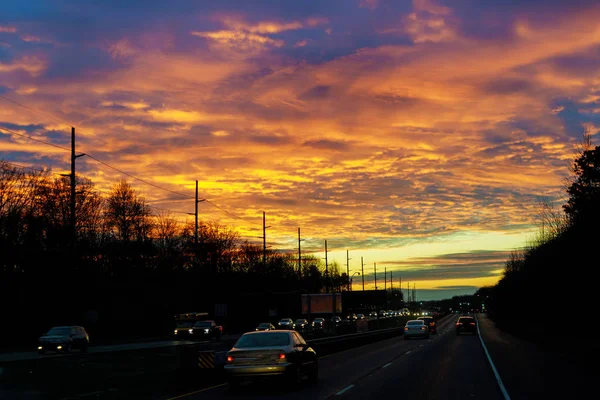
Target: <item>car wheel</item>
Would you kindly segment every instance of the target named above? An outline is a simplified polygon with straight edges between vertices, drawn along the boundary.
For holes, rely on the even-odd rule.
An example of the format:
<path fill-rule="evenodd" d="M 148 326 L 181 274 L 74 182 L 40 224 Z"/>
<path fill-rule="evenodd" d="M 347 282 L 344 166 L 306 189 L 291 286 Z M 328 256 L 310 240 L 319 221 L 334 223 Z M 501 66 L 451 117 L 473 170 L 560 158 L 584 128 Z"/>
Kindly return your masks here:
<path fill-rule="evenodd" d="M 319 361 L 315 360 L 314 366 L 309 376 L 309 381 L 312 383 L 314 383 L 318 381 L 318 362 Z"/>

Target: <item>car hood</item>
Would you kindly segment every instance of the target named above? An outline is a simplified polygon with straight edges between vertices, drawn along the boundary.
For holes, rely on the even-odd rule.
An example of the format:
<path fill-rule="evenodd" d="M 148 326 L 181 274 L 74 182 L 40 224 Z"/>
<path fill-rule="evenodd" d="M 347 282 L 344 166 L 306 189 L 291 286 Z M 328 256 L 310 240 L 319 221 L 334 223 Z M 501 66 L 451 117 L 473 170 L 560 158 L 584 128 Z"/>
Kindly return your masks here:
<path fill-rule="evenodd" d="M 68 336 L 60 335 L 51 335 L 49 336 L 41 336 L 39 339 L 40 342 L 62 342 L 67 341 L 69 340 Z"/>

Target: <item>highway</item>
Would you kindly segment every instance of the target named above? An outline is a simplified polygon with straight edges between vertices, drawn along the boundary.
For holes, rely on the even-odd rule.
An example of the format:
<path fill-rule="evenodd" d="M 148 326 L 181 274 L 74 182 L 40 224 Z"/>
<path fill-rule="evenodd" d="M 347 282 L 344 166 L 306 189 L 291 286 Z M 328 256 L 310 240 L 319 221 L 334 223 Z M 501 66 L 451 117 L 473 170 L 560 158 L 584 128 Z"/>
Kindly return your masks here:
<path fill-rule="evenodd" d="M 194 364 L 194 356 L 198 350 L 213 350 L 222 356 L 231 343 L 193 344 L 117 351 L 36 358 L 10 362 L 0 362 L 0 399 L 30 400 L 118 399 L 186 400 L 235 398 L 336 399 L 388 398 L 425 399 L 534 399 L 574 398 L 574 393 L 595 393 L 592 377 L 598 372 L 580 368 L 557 352 L 542 351 L 539 347 L 498 330 L 482 313 L 478 317 L 481 335 L 455 336 L 454 324 L 458 315 L 447 315 L 438 322 L 438 333 L 427 339 L 404 340 L 401 335 L 319 358 L 319 382 L 312 384 L 306 382 L 298 389 L 272 384 L 246 384 L 236 393 L 229 390 L 222 374 L 216 371 L 180 367 Z"/>
<path fill-rule="evenodd" d="M 389 398 L 422 399 L 484 399 L 488 400 L 555 399 L 573 398 L 575 393 L 594 393 L 592 371 L 584 371 L 562 358 L 560 354 L 545 352 L 536 346 L 499 331 L 483 314 L 477 316 L 482 334 L 456 336 L 454 326 L 457 315 L 448 315 L 438 322 L 438 333 L 428 339 L 403 340 L 401 336 L 328 356 L 320 360 L 320 377 L 316 384 L 305 383 L 298 391 L 275 385 L 247 385 L 235 393 L 230 391 L 225 383 L 211 387 L 169 398 L 191 400 L 233 398 L 256 399 L 266 398 L 305 399 L 384 399 Z"/>

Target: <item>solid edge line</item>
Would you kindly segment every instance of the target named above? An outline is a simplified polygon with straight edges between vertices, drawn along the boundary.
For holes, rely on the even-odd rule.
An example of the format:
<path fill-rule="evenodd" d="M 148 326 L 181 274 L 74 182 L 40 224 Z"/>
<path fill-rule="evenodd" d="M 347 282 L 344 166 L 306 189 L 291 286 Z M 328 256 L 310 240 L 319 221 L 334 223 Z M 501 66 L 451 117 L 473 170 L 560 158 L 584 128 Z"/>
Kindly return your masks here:
<path fill-rule="evenodd" d="M 174 400 L 186 397 L 192 395 L 196 394 L 210 390 L 227 385 L 228 384 L 224 383 L 222 384 L 216 385 L 208 388 L 202 389 L 184 394 L 166 399 L 167 400 Z"/>
<path fill-rule="evenodd" d="M 390 366 L 392 363 L 393 362 L 390 362 L 382 366 L 382 368 L 386 368 Z"/>
<path fill-rule="evenodd" d="M 356 385 L 353 384 L 351 384 L 349 385 L 343 389 L 339 391 L 334 395 L 339 396 L 340 396 L 344 394 L 346 392 L 351 389 Z"/>
<path fill-rule="evenodd" d="M 479 338 L 483 348 L 488 360 L 496 379 L 498 385 L 503 395 L 505 400 L 510 400 L 510 397 L 495 366 L 484 342 L 481 334 L 479 326 L 479 322 L 477 317 L 475 314 L 475 318 L 477 321 L 477 330 Z"/>

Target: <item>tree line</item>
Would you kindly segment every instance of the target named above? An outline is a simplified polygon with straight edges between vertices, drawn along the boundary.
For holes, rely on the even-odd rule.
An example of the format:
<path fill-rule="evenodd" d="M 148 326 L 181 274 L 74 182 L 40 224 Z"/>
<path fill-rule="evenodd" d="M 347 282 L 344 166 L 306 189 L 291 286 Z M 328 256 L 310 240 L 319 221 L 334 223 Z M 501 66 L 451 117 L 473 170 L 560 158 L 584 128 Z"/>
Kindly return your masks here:
<path fill-rule="evenodd" d="M 336 263 L 329 265 L 326 276 L 323 261 L 313 256 L 303 254 L 299 272 L 297 253 L 267 249 L 264 255 L 262 246 L 243 241 L 236 231 L 216 221 L 199 221 L 197 235 L 194 222 L 180 223 L 171 213 L 153 209 L 126 180 L 117 181 L 107 195 L 102 195 L 88 178 L 76 176 L 76 225 L 74 231 L 71 222 L 71 177 L 56 176 L 48 169 L 38 171 L 22 168 L 0 160 L 0 299 L 5 320 L 21 328 L 17 330 L 5 329 L 2 334 L 14 342 L 29 341 L 51 326 L 61 324 L 85 324 L 100 338 L 159 335 L 169 331 L 175 312 L 206 311 L 213 315 L 216 304 L 227 304 L 228 310 L 221 315 L 232 328 L 237 324 L 244 324 L 249 312 L 255 315 L 270 309 L 274 313 L 296 312 L 300 305 L 288 305 L 290 295 L 347 290 L 347 278 Z"/>
<path fill-rule="evenodd" d="M 600 242 L 600 146 L 592 147 L 588 136 L 584 139 L 582 148 L 570 166 L 570 177 L 565 189 L 566 201 L 561 210 L 556 210 L 547 200 L 540 203 L 539 222 L 540 228 L 537 238 L 522 248 L 513 251 L 505 264 L 503 276 L 495 286 L 482 288 L 476 294 L 481 299 L 485 299 L 489 314 L 500 326 L 532 339 L 550 343 L 564 334 L 572 318 L 584 331 L 587 324 L 583 315 L 593 316 L 598 309 L 596 296 L 600 275 L 600 253 L 598 249 Z M 589 336 L 582 331 L 583 337 Z"/>

